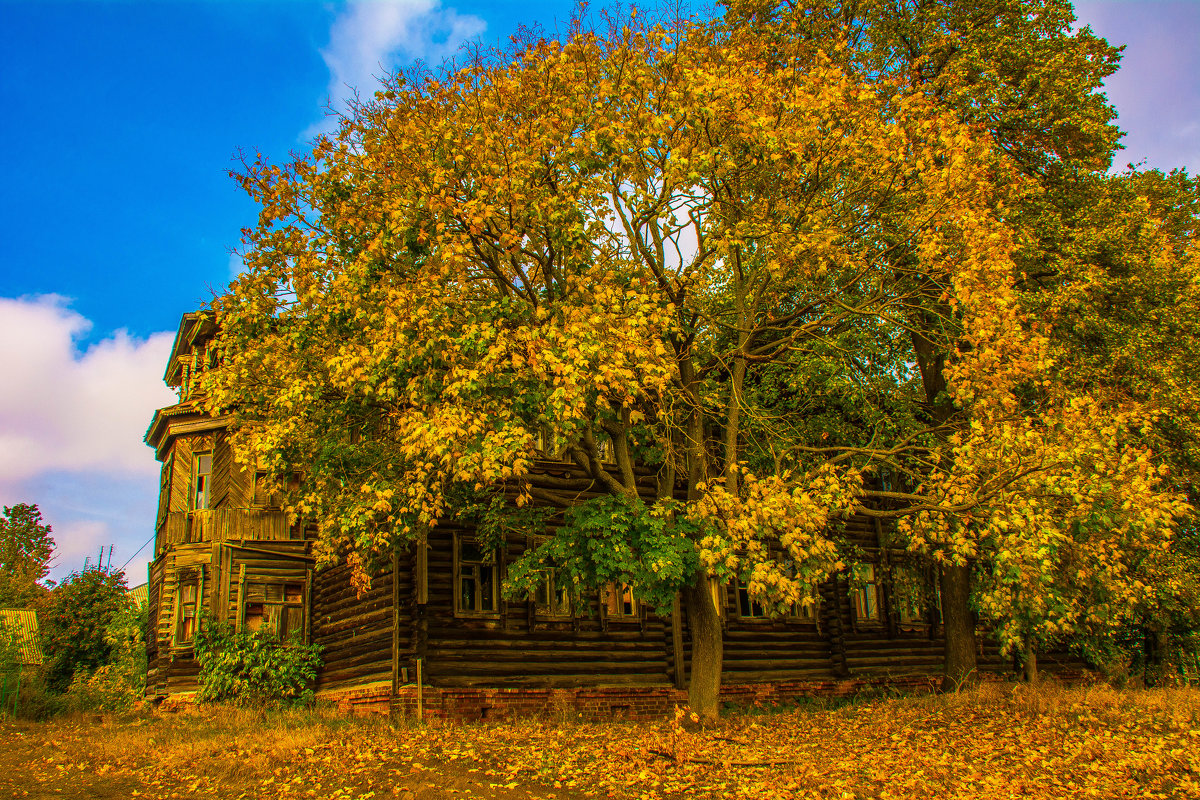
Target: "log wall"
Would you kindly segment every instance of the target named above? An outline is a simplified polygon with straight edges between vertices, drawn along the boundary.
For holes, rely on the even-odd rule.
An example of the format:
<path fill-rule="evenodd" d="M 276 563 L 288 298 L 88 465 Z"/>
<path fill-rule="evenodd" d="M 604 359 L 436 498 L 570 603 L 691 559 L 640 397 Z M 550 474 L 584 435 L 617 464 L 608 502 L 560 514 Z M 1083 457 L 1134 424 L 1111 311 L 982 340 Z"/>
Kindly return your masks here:
<path fill-rule="evenodd" d="M 311 641 L 322 648 L 323 667 L 316 686 L 320 692 L 362 684 L 393 680 L 393 649 L 397 647 L 404 653 L 410 650 L 410 617 L 403 602 L 398 608 L 394 603 L 395 594 L 407 600 L 412 594 L 411 572 L 407 558 L 389 563 L 372 576 L 370 589 L 360 597 L 352 586 L 350 568 L 344 561 L 316 572 L 313 580 L 312 625 Z"/>
<path fill-rule="evenodd" d="M 528 599 L 502 601 L 497 612 L 490 615 L 455 615 L 453 591 L 453 534 L 471 532 L 443 526 L 430 533 L 428 557 L 428 602 L 416 619 L 429 685 L 450 687 L 475 685 L 512 686 L 659 685 L 670 683 L 669 627 L 664 620 L 641 609 L 637 619 L 602 619 L 597 592 L 585 594 L 565 618 L 539 616 Z M 525 551 L 525 537 L 516 534 L 508 539 L 505 561 L 512 562 Z"/>
<path fill-rule="evenodd" d="M 455 612 L 455 535 L 472 536 L 472 530 L 445 525 L 430 532 L 425 543 L 401 551 L 373 575 L 370 588 L 361 595 L 351 586 L 350 569 L 344 562 L 315 572 L 307 555 L 309 545 L 278 511 L 244 507 L 253 496 L 253 471 L 236 468 L 220 434 L 215 439 L 213 497 L 222 505 L 206 511 L 186 511 L 192 456 L 205 443 L 176 442 L 176 467 L 169 478 L 171 505 L 160 529 L 160 556 L 151 568 L 151 605 L 157 607 L 156 643 L 149 648 L 151 680 L 157 691 L 175 692 L 195 682 L 190 654 L 170 647 L 176 613 L 177 576 L 184 571 L 204 570 L 203 605 L 236 625 L 246 602 L 239 587 L 252 582 L 304 581 L 307 588 L 309 638 L 322 648 L 323 663 L 316 689 L 329 693 L 387 684 L 390 694 L 413 682 L 420 658 L 425 686 L 448 691 L 485 687 L 525 691 L 598 687 L 656 688 L 686 685 L 686 663 L 691 650 L 685 608 L 678 608 L 678 633 L 671 620 L 642 607 L 635 618 L 605 618 L 597 591 L 582 593 L 565 616 L 542 616 L 529 598 L 501 599 L 493 613 Z M 720 589 L 724 608 L 723 682 L 729 686 L 802 684 L 824 685 L 839 681 L 912 680 L 941 671 L 943 643 L 935 612 L 924 623 L 902 623 L 891 599 L 891 570 L 904 566 L 909 556 L 886 549 L 882 528 L 869 517 L 853 517 L 842 526 L 856 560 L 875 566 L 879 615 L 870 621 L 856 618 L 849 574 L 834 577 L 819 586 L 820 604 L 813 619 L 741 617 L 734 584 Z M 599 493 L 567 464 L 537 464 L 535 485 L 585 498 Z M 529 541 L 522 532 L 513 532 L 504 546 L 497 578 L 504 581 L 504 565 L 522 556 Z M 981 635 L 980 668 L 1000 671 L 1008 666 Z M 646 496 L 653 494 L 654 476 L 640 474 L 639 488 Z"/>

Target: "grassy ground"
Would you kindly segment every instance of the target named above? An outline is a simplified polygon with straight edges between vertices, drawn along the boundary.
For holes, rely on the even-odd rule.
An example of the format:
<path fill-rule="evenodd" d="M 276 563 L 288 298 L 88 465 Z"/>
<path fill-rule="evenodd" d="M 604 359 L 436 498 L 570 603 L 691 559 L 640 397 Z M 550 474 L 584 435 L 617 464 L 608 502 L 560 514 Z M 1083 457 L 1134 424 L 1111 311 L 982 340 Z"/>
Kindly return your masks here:
<path fill-rule="evenodd" d="M 176 714 L 73 718 L 46 723 L 0 722 L 0 797 L 59 798 L 371 798 L 694 797 L 933 798 L 1200 797 L 1200 689 L 1118 691 L 1103 687 L 1068 689 L 1052 684 L 1035 688 L 993 684 L 960 695 L 859 701 L 839 706 L 812 705 L 766 713 L 730 713 L 717 727 L 690 731 L 686 719 L 648 723 L 545 720 L 483 725 L 394 725 L 379 719 L 348 719 L 326 711 L 266 712 L 220 707 Z"/>

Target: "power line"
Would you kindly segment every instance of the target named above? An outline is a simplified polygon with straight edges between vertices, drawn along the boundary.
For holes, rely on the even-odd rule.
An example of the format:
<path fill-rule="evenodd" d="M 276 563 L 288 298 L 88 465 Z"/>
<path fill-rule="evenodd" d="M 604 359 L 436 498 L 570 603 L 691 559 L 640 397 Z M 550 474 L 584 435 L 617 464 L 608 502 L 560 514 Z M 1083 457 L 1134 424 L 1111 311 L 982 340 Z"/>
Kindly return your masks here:
<path fill-rule="evenodd" d="M 150 538 L 141 546 L 138 549 L 122 566 L 119 571 L 123 572 L 126 566 L 149 544 L 154 540 L 155 536 L 153 533 Z"/>

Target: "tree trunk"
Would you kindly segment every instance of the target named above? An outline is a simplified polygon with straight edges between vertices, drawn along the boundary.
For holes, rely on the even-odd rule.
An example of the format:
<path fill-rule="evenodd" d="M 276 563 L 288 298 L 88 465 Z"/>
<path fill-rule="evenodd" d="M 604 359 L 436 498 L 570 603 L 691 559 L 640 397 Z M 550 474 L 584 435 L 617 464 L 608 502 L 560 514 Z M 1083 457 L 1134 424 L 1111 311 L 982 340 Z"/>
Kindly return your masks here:
<path fill-rule="evenodd" d="M 969 606 L 971 570 L 969 566 L 944 565 L 942 569 L 941 588 L 945 642 L 945 668 L 941 691 L 956 691 L 975 679 L 977 672 L 975 631 L 974 619 Z"/>
<path fill-rule="evenodd" d="M 1160 629 L 1151 622 L 1145 622 L 1143 626 L 1143 654 L 1142 673 L 1143 683 L 1147 686 L 1155 686 L 1159 682 L 1162 660 L 1162 635 Z"/>
<path fill-rule="evenodd" d="M 1038 681 L 1038 669 L 1037 658 L 1032 639 L 1028 639 L 1025 644 L 1022 667 L 1024 680 L 1030 684 L 1036 684 Z"/>
<path fill-rule="evenodd" d="M 690 664 L 689 706 L 704 721 L 715 721 L 719 715 L 718 698 L 721 680 L 723 649 L 723 634 L 719 611 L 714 602 L 707 575 L 701 570 L 686 591 L 689 630 L 692 644 Z"/>

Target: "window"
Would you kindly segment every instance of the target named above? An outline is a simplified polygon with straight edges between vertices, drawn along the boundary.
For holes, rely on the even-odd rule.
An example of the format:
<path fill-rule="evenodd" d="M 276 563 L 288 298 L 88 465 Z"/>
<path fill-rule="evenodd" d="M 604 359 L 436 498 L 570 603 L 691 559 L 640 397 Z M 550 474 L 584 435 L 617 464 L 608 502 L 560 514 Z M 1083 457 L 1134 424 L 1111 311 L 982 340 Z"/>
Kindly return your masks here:
<path fill-rule="evenodd" d="M 860 563 L 853 566 L 851 574 L 851 590 L 856 619 L 860 621 L 879 621 L 880 615 L 875 566 L 871 564 L 864 564 Z"/>
<path fill-rule="evenodd" d="M 570 617 L 571 613 L 570 597 L 566 586 L 557 586 L 557 576 L 554 569 L 548 568 L 543 572 L 543 576 L 535 591 L 533 598 L 535 613 L 541 616 Z"/>
<path fill-rule="evenodd" d="M 744 619 L 758 619 L 767 617 L 767 611 L 764 605 L 751 597 L 747 586 L 738 581 L 737 586 L 737 604 L 739 616 Z"/>
<path fill-rule="evenodd" d="M 809 583 L 806 592 L 802 588 L 802 600 L 793 605 L 791 616 L 798 620 L 811 622 L 817 619 L 820 602 L 820 596 L 817 584 Z"/>
<path fill-rule="evenodd" d="M 602 601 L 606 616 L 611 619 L 632 618 L 638 616 L 638 604 L 631 585 L 619 582 L 611 582 L 602 589 Z"/>
<path fill-rule="evenodd" d="M 169 454 L 164 461 L 161 472 L 158 517 L 160 523 L 169 510 L 170 498 L 170 491 L 172 475 L 172 468 L 174 459 L 173 454 Z"/>
<path fill-rule="evenodd" d="M 494 614 L 498 607 L 498 570 L 494 551 L 485 551 L 478 543 L 468 536 L 456 534 L 455 559 L 455 612 L 463 614 Z"/>
<path fill-rule="evenodd" d="M 271 492 L 268 486 L 268 480 L 266 471 L 256 471 L 254 475 L 254 481 L 252 505 L 257 508 L 274 507 L 279 507 L 278 497 Z"/>
<path fill-rule="evenodd" d="M 917 571 L 908 566 L 898 565 L 891 568 L 890 604 L 897 615 L 901 624 L 910 625 L 924 622 L 925 594 L 924 583 Z"/>
<path fill-rule="evenodd" d="M 212 453 L 204 453 L 195 455 L 191 497 L 193 510 L 203 510 L 209 508 L 209 501 L 210 479 L 212 467 Z"/>
<path fill-rule="evenodd" d="M 194 576 L 180 576 L 180 583 L 178 589 L 178 595 L 179 604 L 177 612 L 176 645 L 181 646 L 191 644 L 196 634 L 198 585 Z"/>
<path fill-rule="evenodd" d="M 304 584 L 300 582 L 287 583 L 247 583 L 245 587 L 245 603 L 242 629 L 250 631 L 266 630 L 272 632 L 282 640 L 286 640 L 294 634 L 303 640 L 305 634 Z"/>
<path fill-rule="evenodd" d="M 559 575 L 554 567 L 548 566 L 541 569 L 541 580 L 530 597 L 535 615 L 543 617 L 570 617 L 572 613 L 570 593 L 566 585 L 559 585 Z M 527 544 L 531 551 L 548 541 L 545 537 L 530 537 Z"/>

